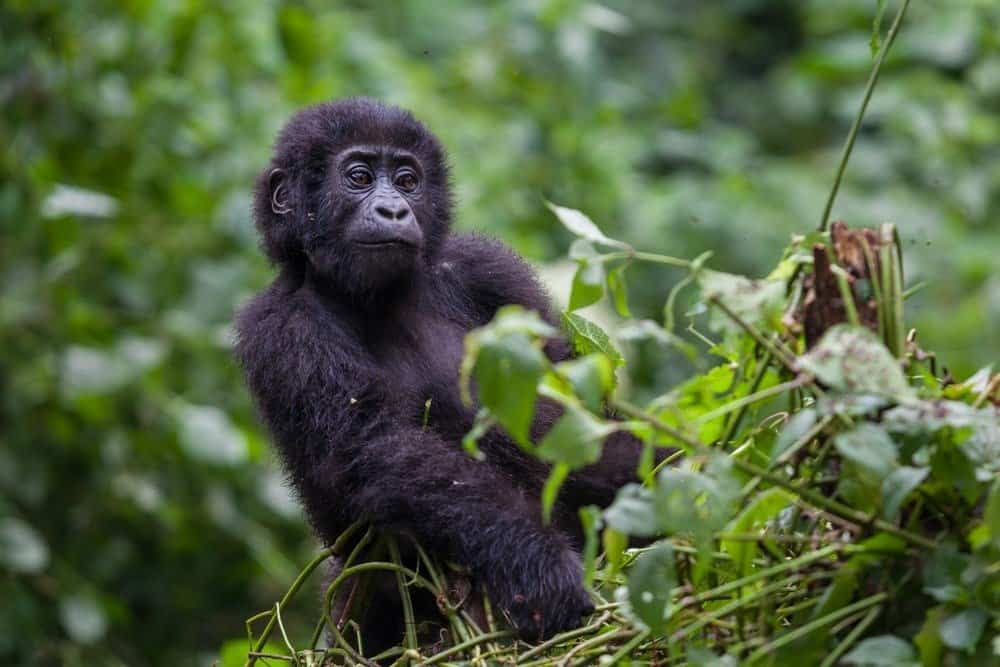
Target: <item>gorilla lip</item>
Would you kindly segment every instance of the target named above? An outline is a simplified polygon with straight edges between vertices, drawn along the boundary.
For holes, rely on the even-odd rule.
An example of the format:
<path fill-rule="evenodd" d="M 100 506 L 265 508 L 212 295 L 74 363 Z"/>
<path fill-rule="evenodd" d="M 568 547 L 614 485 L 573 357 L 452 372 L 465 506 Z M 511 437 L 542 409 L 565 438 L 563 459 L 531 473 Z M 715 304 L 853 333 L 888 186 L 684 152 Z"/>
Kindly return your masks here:
<path fill-rule="evenodd" d="M 387 240 L 371 241 L 354 241 L 353 243 L 356 245 L 367 248 L 394 248 L 398 247 L 409 248 L 415 248 L 416 244 L 410 241 L 402 239 L 385 239 Z"/>

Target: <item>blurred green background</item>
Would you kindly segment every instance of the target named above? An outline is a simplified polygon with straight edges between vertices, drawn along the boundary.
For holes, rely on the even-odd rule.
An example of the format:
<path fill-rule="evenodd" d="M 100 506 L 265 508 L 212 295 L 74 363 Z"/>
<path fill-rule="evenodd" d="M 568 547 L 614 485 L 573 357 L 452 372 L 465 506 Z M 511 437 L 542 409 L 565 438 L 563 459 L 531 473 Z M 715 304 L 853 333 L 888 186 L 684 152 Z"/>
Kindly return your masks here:
<path fill-rule="evenodd" d="M 776 262 L 790 234 L 814 229 L 872 60 L 870 42 L 876 0 L 606 0 L 339 2 L 76 1 L 6 0 L 0 14 L 0 663 L 36 665 L 211 665 L 224 641 L 244 636 L 244 618 L 273 604 L 316 547 L 278 471 L 229 351 L 233 308 L 270 279 L 248 216 L 250 186 L 280 125 L 303 104 L 364 93 L 410 108 L 436 131 L 450 150 L 458 199 L 458 227 L 494 233 L 538 263 L 558 259 L 571 240 L 544 207 L 544 198 L 584 210 L 608 232 L 643 249 L 689 257 L 711 248 L 715 269 L 761 275 Z M 915 1 L 877 89 L 834 213 L 856 226 L 895 221 L 905 241 L 908 282 L 930 282 L 907 306 L 923 343 L 960 377 L 1000 356 L 1000 2 Z M 632 280 L 633 311 L 657 319 L 674 274 L 657 270 Z M 638 388 L 661 387 L 681 377 L 690 363 L 647 354 L 631 372 Z"/>

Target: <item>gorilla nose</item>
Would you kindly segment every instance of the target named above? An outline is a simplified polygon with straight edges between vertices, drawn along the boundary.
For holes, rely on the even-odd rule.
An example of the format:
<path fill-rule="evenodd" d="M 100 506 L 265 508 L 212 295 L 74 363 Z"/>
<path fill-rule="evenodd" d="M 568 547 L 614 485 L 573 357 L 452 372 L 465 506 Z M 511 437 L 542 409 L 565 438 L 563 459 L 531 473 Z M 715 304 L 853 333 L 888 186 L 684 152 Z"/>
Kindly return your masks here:
<path fill-rule="evenodd" d="M 377 216 L 389 222 L 399 221 L 405 219 L 410 213 L 410 208 L 405 202 L 400 200 L 394 201 L 389 200 L 380 202 L 375 205 L 374 210 Z"/>

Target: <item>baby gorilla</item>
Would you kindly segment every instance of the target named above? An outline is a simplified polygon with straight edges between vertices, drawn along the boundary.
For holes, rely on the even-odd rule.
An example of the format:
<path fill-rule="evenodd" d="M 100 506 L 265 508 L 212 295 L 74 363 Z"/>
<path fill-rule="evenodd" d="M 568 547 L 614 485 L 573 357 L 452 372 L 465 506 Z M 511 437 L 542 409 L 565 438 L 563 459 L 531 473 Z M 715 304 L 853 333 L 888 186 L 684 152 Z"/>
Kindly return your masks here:
<path fill-rule="evenodd" d="M 549 300 L 529 267 L 512 251 L 494 239 L 449 233 L 452 207 L 444 152 L 436 138 L 406 111 L 366 99 L 352 99 L 305 108 L 280 133 L 271 163 L 257 181 L 253 214 L 267 254 L 280 271 L 274 282 L 239 313 L 237 352 L 256 402 L 315 530 L 328 545 L 353 521 L 363 519 L 385 534 L 409 536 L 440 557 L 463 565 L 525 639 L 539 639 L 576 626 L 594 608 L 580 578 L 578 508 L 586 504 L 608 505 L 618 487 L 634 479 L 642 445 L 622 432 L 608 437 L 602 461 L 571 475 L 561 490 L 551 524 L 542 523 L 540 495 L 549 467 L 522 452 L 506 434 L 495 428 L 479 441 L 486 460 L 471 459 L 460 446 L 477 410 L 463 405 L 457 384 L 465 334 L 490 321 L 500 306 L 518 303 L 552 321 Z M 393 604 L 394 577 L 387 572 L 386 582 L 365 615 L 366 649 L 399 643 L 402 631 Z M 555 405 L 539 402 L 532 436 L 540 438 L 560 415 Z M 571 356 L 565 341 L 553 339 L 545 349 L 554 362 Z"/>

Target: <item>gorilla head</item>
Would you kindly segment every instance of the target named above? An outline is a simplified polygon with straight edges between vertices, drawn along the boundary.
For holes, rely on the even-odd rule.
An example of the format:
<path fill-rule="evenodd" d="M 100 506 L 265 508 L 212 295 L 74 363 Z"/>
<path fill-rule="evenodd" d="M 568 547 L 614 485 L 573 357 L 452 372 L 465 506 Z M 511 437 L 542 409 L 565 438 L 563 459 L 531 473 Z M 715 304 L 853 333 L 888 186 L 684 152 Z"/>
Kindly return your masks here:
<path fill-rule="evenodd" d="M 299 274 L 309 274 L 331 291 L 356 302 L 384 296 L 422 275 L 422 266 L 431 263 L 449 227 L 451 208 L 444 151 L 434 136 L 407 111 L 358 97 L 306 108 L 291 119 L 278 138 L 271 163 L 256 180 L 254 218 L 263 238 L 264 249 L 272 261 Z"/>

